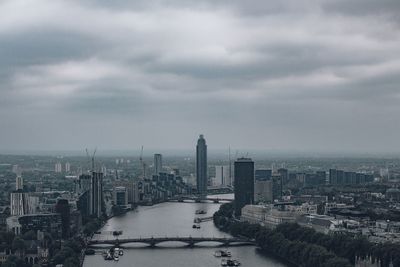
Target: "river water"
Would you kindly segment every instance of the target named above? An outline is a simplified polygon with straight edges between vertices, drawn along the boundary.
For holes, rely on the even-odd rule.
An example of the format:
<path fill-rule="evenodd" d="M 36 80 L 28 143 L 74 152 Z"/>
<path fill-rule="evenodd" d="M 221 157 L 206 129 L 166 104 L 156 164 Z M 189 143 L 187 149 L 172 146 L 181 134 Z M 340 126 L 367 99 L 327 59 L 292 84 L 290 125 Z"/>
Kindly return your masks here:
<path fill-rule="evenodd" d="M 155 237 L 169 237 L 178 236 L 185 237 L 189 236 L 196 237 L 221 237 L 228 236 L 227 234 L 218 230 L 211 221 L 201 223 L 201 229 L 192 229 L 194 217 L 207 217 L 212 216 L 214 212 L 218 210 L 220 204 L 208 203 L 163 203 L 152 206 L 140 207 L 135 211 L 130 212 L 122 216 L 111 218 L 101 230 L 101 234 L 95 235 L 94 239 L 113 239 L 111 231 L 118 230 L 122 230 L 123 234 L 118 238 Z M 158 245 L 160 248 L 151 249 L 142 244 L 124 244 L 124 254 L 118 262 L 114 261 L 105 261 L 99 252 L 98 254 L 85 257 L 84 267 L 104 267 L 108 266 L 129 267 L 191 267 L 216 267 L 220 266 L 220 259 L 213 256 L 214 251 L 218 248 L 210 247 L 211 243 L 203 243 L 193 248 L 184 247 L 184 244 L 176 242 L 169 242 Z M 256 267 L 260 266 L 267 267 L 271 266 L 284 267 L 285 265 L 273 259 L 260 254 L 254 246 L 228 247 L 232 254 L 232 258 L 237 259 L 241 262 L 243 266 Z M 195 210 L 202 209 L 208 212 L 204 215 L 195 215 Z"/>

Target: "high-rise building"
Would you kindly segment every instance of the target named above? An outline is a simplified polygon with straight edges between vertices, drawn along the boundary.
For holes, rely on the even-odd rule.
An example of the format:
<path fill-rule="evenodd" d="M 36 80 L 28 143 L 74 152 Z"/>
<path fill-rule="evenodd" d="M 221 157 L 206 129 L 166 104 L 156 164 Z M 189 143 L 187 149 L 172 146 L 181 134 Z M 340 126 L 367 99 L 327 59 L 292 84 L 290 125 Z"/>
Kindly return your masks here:
<path fill-rule="evenodd" d="M 67 162 L 65 164 L 65 172 L 68 173 L 70 172 L 70 164 L 71 163 Z"/>
<path fill-rule="evenodd" d="M 128 192 L 126 187 L 120 186 L 116 186 L 118 187 L 114 187 L 113 193 L 114 199 L 114 204 L 118 206 L 126 206 L 128 203 Z"/>
<path fill-rule="evenodd" d="M 91 178 L 90 199 L 90 215 L 95 215 L 93 216 L 99 217 L 102 215 L 103 197 L 103 183 L 102 185 L 103 179 L 103 173 L 93 171 L 92 174 Z"/>
<path fill-rule="evenodd" d="M 23 178 L 21 176 L 17 176 L 16 179 L 16 190 L 23 190 Z"/>
<path fill-rule="evenodd" d="M 58 161 L 55 165 L 55 172 L 57 173 L 61 173 L 62 171 L 62 164 L 59 162 Z"/>
<path fill-rule="evenodd" d="M 231 186 L 230 175 L 229 170 L 229 166 L 215 166 L 215 175 L 214 186 L 220 186 L 222 185 L 227 186 Z"/>
<path fill-rule="evenodd" d="M 69 203 L 67 199 L 58 199 L 55 209 L 56 213 L 59 213 L 61 217 L 62 229 L 62 237 L 64 238 L 68 238 L 70 233 L 70 208 Z"/>
<path fill-rule="evenodd" d="M 235 212 L 236 217 L 241 215 L 241 209 L 246 205 L 254 203 L 254 162 L 249 158 L 240 158 L 235 161 L 234 166 L 234 180 Z"/>
<path fill-rule="evenodd" d="M 161 171 L 162 173 L 162 155 L 160 154 L 154 154 L 154 175 L 158 175 Z"/>
<path fill-rule="evenodd" d="M 206 140 L 205 140 L 203 135 L 200 135 L 198 141 L 197 140 L 196 153 L 196 172 L 197 186 L 197 190 L 198 194 L 205 195 L 207 191 L 207 183 L 208 179 L 207 174 L 207 149 Z"/>
<path fill-rule="evenodd" d="M 284 168 L 279 168 L 278 171 L 277 171 L 281 178 L 282 185 L 286 185 L 288 183 L 289 177 L 288 170 Z"/>
<path fill-rule="evenodd" d="M 12 216 L 19 215 L 25 215 L 29 213 L 28 199 L 29 197 L 28 193 L 21 190 L 19 190 L 11 193 L 10 198 L 10 211 Z"/>
<path fill-rule="evenodd" d="M 113 186 L 116 187 L 120 186 L 121 187 L 125 187 L 127 191 L 128 200 L 126 201 L 129 203 L 138 203 L 139 201 L 139 193 L 138 182 L 137 182 L 133 180 L 117 180 L 113 182 Z"/>

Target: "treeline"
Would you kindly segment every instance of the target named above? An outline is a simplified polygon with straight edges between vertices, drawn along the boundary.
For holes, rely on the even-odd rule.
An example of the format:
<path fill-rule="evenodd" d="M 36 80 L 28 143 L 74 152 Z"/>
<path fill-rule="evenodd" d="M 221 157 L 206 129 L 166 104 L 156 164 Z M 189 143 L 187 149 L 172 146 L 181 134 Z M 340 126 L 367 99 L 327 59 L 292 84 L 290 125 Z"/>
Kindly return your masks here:
<path fill-rule="evenodd" d="M 365 237 L 361 236 L 353 237 L 345 233 L 334 233 L 329 235 L 317 232 L 313 229 L 299 226 L 298 224 L 281 224 L 276 229 L 276 231 L 282 234 L 286 238 L 293 241 L 305 242 L 318 245 L 330 250 L 340 257 L 346 258 L 353 263 L 356 256 L 372 256 L 373 258 L 380 259 L 382 267 L 387 267 L 392 262 L 394 266 L 400 266 L 400 245 L 391 243 L 379 244 L 375 244 L 368 241 Z"/>
<path fill-rule="evenodd" d="M 371 255 L 381 260 L 383 267 L 388 267 L 391 260 L 394 266 L 400 266 L 400 246 L 392 244 L 373 244 L 362 237 L 352 237 L 343 233 L 326 235 L 326 234 L 316 232 L 314 229 L 302 227 L 297 224 L 283 224 L 272 230 L 268 229 L 257 224 L 251 224 L 243 222 L 238 222 L 233 219 L 233 207 L 232 203 L 221 205 L 219 210 L 214 214 L 214 222 L 216 226 L 222 230 L 230 233 L 235 236 L 245 236 L 256 240 L 257 244 L 265 253 L 273 254 L 298 266 L 329 267 L 335 266 L 340 267 L 354 266 L 354 262 L 355 256 L 366 256 Z"/>

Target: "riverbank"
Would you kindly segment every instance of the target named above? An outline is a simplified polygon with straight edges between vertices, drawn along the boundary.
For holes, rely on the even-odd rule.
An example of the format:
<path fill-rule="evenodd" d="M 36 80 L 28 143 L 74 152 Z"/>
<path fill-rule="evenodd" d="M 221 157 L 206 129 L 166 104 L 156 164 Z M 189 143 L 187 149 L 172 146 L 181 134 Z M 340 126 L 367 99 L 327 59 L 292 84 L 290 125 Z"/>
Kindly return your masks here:
<path fill-rule="evenodd" d="M 332 267 L 349 267 L 353 266 L 348 260 L 337 256 L 332 252 L 321 246 L 300 241 L 299 240 L 293 241 L 285 237 L 280 230 L 279 225 L 275 230 L 268 229 L 260 225 L 237 221 L 233 219 L 233 207 L 232 203 L 221 205 L 220 209 L 214 214 L 213 219 L 214 223 L 220 230 L 231 234 L 234 236 L 244 236 L 255 240 L 257 244 L 265 255 L 273 255 L 283 260 L 290 265 L 299 266 Z"/>

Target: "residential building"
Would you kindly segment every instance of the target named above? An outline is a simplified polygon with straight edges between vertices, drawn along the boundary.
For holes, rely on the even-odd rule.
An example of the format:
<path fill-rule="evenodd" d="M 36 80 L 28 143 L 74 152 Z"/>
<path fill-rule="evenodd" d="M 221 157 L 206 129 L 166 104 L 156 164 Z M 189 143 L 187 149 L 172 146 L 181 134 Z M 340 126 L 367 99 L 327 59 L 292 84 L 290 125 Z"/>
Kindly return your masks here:
<path fill-rule="evenodd" d="M 205 140 L 203 135 L 200 135 L 200 136 L 197 142 L 196 151 L 196 172 L 197 186 L 197 190 L 198 194 L 203 195 L 205 195 L 207 192 L 208 174 L 207 176 L 207 149 L 206 140 Z"/>

